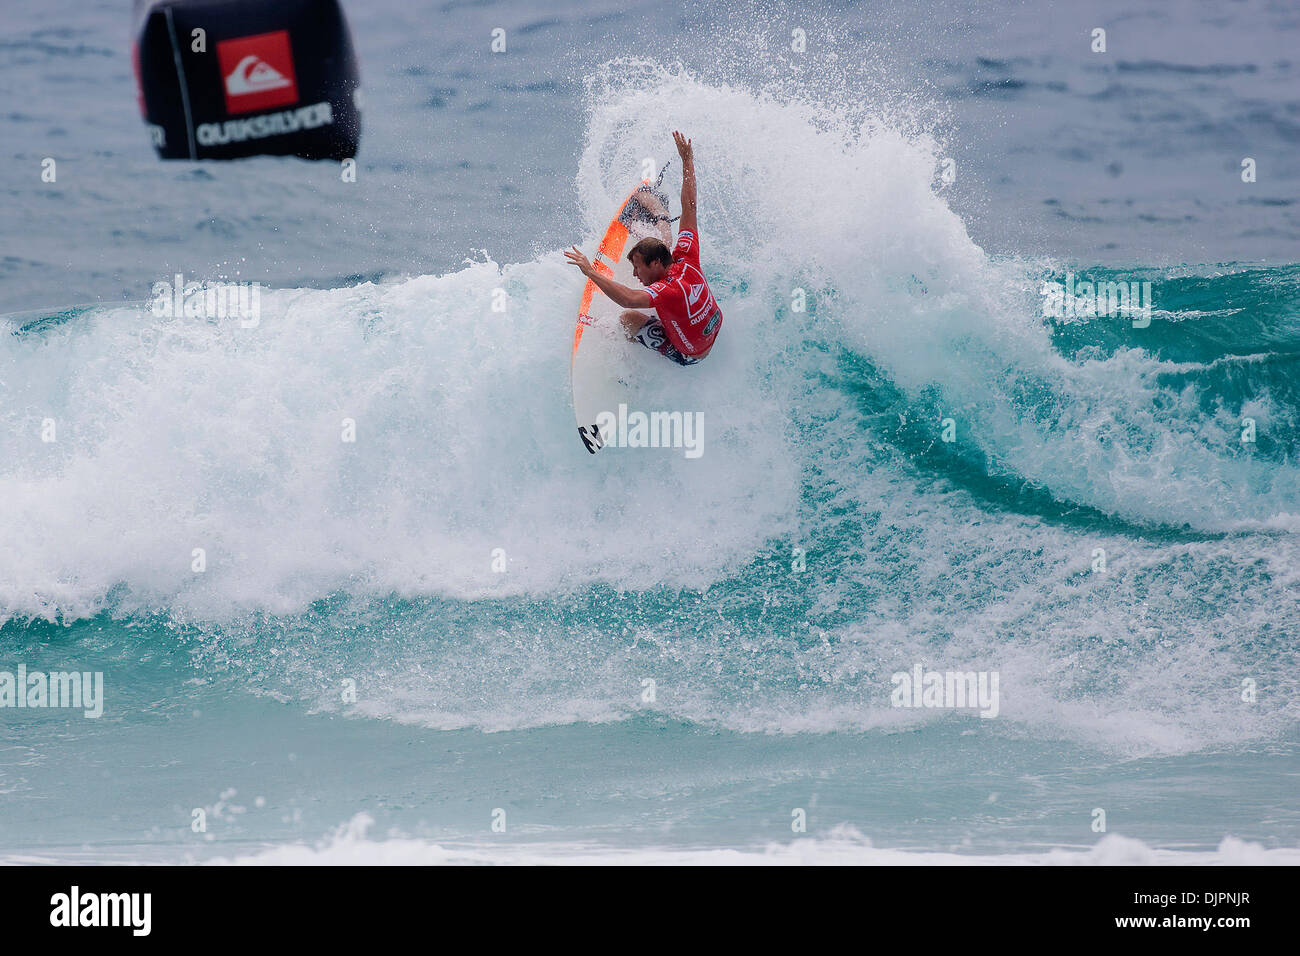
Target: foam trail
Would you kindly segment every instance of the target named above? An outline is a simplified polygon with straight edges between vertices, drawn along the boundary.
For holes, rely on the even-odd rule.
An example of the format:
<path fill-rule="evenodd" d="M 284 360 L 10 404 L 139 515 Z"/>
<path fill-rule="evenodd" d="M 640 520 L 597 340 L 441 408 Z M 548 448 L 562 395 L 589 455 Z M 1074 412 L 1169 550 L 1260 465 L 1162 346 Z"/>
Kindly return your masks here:
<path fill-rule="evenodd" d="M 336 831 L 332 838 L 317 845 L 284 846 L 261 853 L 210 861 L 216 865 L 623 865 L 801 866 L 806 865 L 973 866 L 1026 865 L 1069 866 L 1290 865 L 1300 864 L 1300 849 L 1266 849 L 1258 844 L 1226 836 L 1215 851 L 1204 852 L 1155 849 L 1138 840 L 1115 834 L 1104 835 L 1092 848 L 997 854 L 928 852 L 874 847 L 858 830 L 845 824 L 831 829 L 828 835 L 750 848 L 657 848 L 613 849 L 580 844 L 546 843 L 505 846 L 479 845 L 448 845 L 403 838 L 374 841 L 365 837 L 374 820 L 362 812 Z"/>

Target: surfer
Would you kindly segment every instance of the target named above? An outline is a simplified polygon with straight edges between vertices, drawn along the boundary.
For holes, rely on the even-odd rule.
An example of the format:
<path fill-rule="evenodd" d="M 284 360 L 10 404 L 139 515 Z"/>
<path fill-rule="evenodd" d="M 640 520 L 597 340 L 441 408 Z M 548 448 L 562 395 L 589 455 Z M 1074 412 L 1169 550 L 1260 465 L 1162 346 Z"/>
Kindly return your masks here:
<path fill-rule="evenodd" d="M 677 131 L 672 134 L 683 165 L 680 224 L 677 240 L 671 252 L 660 239 L 651 237 L 638 241 L 626 256 L 644 290 L 623 285 L 597 270 L 575 246 L 564 255 L 609 298 L 626 309 L 620 318 L 627 337 L 681 365 L 695 365 L 710 353 L 723 319 L 701 270 L 697 229 L 696 184 L 692 143 Z M 655 311 L 651 314 L 636 310 L 649 308 Z"/>

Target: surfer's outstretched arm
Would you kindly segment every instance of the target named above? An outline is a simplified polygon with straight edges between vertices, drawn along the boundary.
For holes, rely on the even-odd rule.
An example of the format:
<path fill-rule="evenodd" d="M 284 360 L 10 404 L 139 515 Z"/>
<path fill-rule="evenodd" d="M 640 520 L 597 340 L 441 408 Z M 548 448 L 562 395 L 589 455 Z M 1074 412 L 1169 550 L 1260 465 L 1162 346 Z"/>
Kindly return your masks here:
<path fill-rule="evenodd" d="M 643 289 L 639 290 L 615 282 L 610 276 L 603 274 L 595 269 L 585 255 L 574 246 L 571 251 L 565 251 L 566 258 L 588 278 L 607 296 L 617 304 L 626 308 L 648 308 L 652 306 L 651 295 Z"/>
<path fill-rule="evenodd" d="M 680 132 L 674 131 L 673 137 L 683 164 L 683 182 L 681 196 L 681 212 L 679 230 L 695 233 L 697 229 L 696 175 L 693 160 L 693 149 L 691 141 L 685 138 Z"/>

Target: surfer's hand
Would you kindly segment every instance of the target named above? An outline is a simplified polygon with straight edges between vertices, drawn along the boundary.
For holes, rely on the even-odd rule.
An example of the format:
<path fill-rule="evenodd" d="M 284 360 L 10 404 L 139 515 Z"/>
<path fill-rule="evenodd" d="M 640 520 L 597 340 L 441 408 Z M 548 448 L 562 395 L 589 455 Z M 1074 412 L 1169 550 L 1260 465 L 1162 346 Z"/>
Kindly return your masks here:
<path fill-rule="evenodd" d="M 564 254 L 571 264 L 577 267 L 581 271 L 584 276 L 589 276 L 592 270 L 591 264 L 587 257 L 574 246 L 571 251 L 565 251 Z"/>
<path fill-rule="evenodd" d="M 673 132 L 674 141 L 682 161 L 685 163 L 692 161 L 692 146 L 691 141 L 687 139 L 678 131 Z"/>

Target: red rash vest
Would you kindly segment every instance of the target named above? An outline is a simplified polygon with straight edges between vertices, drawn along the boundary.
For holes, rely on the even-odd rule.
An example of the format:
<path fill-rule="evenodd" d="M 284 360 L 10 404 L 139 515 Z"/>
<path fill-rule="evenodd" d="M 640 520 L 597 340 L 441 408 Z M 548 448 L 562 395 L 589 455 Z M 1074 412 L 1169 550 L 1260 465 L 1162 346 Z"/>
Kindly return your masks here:
<path fill-rule="evenodd" d="M 673 262 L 665 278 L 647 287 L 654 308 L 672 345 L 686 357 L 702 358 L 711 348 L 721 325 L 722 317 L 700 268 L 698 236 L 692 231 L 681 231 L 672 252 Z"/>

